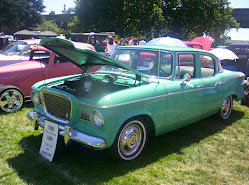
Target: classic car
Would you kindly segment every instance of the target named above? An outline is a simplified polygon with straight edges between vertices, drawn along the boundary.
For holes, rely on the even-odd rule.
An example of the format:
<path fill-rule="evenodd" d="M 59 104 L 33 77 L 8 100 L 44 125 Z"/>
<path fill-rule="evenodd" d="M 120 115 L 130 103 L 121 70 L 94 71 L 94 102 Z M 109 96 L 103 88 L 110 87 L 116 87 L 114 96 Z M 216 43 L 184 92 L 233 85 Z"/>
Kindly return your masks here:
<path fill-rule="evenodd" d="M 140 155 L 149 137 L 159 135 L 171 131 L 202 119 L 214 114 L 219 118 L 224 120 L 230 117 L 234 98 L 239 100 L 244 97 L 243 86 L 244 73 L 223 70 L 216 56 L 207 51 L 187 47 L 151 46 L 142 45 L 118 47 L 114 53 L 109 57 L 100 54 L 71 41 L 54 38 L 42 39 L 40 44 L 66 58 L 84 70 L 82 74 L 51 79 L 33 84 L 31 97 L 35 108 L 27 115 L 32 120 L 34 130 L 51 122 L 59 128 L 59 134 L 64 138 L 65 144 L 75 141 L 94 149 L 109 149 L 114 156 L 122 160 L 132 160 Z M 92 73 L 84 73 L 95 66 L 102 67 Z M 185 62 L 185 58 L 191 58 L 193 62 Z"/>
<path fill-rule="evenodd" d="M 183 41 L 187 46 L 192 48 L 203 49 L 203 47 L 201 43 L 197 42 L 187 41 Z"/>
<path fill-rule="evenodd" d="M 5 47 L 0 51 L 0 64 L 1 62 L 1 61 L 18 60 L 28 60 L 29 58 L 31 49 L 35 46 L 38 45 L 41 39 L 28 39 L 26 40 L 19 40 L 11 43 Z"/>
<path fill-rule="evenodd" d="M 0 34 L 0 50 L 5 47 L 9 44 L 9 41 L 7 36 L 1 36 Z"/>
<path fill-rule="evenodd" d="M 201 49 L 209 51 L 213 42 L 213 39 L 210 37 L 197 37 L 192 40 L 190 41 L 182 41 L 189 47 L 194 48 Z"/>
<path fill-rule="evenodd" d="M 246 74 L 246 76 L 249 76 L 249 43 L 232 43 L 228 45 L 227 48 L 228 49 L 234 52 L 234 53 L 240 58 L 235 61 L 230 61 L 228 60 L 222 61 L 222 67 L 223 65 L 225 69 L 228 69 L 234 71 L 240 71 Z"/>
<path fill-rule="evenodd" d="M 66 59 L 45 48 L 41 46 L 37 46 L 31 49 L 30 58 L 29 60 L 19 61 L 0 61 L 0 108 L 6 112 L 14 112 L 20 109 L 25 101 L 29 101 L 31 92 L 31 86 L 35 83 L 42 80 L 46 83 L 46 79 L 67 75 L 80 74 L 82 73 L 82 69 L 73 64 Z M 84 44 L 88 47 L 92 48 L 92 46 L 88 44 Z"/>

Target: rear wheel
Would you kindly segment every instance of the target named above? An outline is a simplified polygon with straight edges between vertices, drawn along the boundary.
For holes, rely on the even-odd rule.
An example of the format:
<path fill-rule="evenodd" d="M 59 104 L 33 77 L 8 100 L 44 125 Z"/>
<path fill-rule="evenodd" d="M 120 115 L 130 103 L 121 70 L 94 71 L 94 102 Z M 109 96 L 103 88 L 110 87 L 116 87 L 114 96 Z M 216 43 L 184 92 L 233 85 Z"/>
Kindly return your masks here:
<path fill-rule="evenodd" d="M 124 124 L 120 129 L 117 135 L 112 148 L 114 153 L 115 157 L 124 160 L 132 160 L 139 156 L 143 149 L 146 143 L 148 134 L 147 133 L 146 125 L 142 119 L 137 118 L 126 122 Z"/>
<path fill-rule="evenodd" d="M 11 86 L 5 86 L 0 89 L 0 106 L 3 111 L 8 112 L 14 112 L 18 110 L 22 107 L 24 100 L 22 93 L 17 89 Z"/>
<path fill-rule="evenodd" d="M 233 100 L 232 96 L 228 96 L 223 102 L 222 106 L 218 112 L 217 113 L 218 118 L 223 119 L 221 120 L 225 120 L 229 118 L 230 117 L 233 105 Z"/>

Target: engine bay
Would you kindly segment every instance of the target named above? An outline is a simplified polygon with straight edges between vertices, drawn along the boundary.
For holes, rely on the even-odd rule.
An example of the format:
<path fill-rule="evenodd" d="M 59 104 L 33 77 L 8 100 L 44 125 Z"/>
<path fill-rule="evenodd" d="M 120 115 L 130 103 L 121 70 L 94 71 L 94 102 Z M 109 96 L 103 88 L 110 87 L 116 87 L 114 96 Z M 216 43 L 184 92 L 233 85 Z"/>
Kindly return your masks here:
<path fill-rule="evenodd" d="M 96 77 L 92 77 L 92 75 L 88 74 L 88 75 L 70 79 L 65 79 L 63 84 L 51 87 L 73 94 L 77 97 L 93 97 L 110 93 L 120 90 L 136 86 L 136 80 L 127 80 L 121 79 L 123 80 L 118 80 L 118 77 L 109 74 Z"/>

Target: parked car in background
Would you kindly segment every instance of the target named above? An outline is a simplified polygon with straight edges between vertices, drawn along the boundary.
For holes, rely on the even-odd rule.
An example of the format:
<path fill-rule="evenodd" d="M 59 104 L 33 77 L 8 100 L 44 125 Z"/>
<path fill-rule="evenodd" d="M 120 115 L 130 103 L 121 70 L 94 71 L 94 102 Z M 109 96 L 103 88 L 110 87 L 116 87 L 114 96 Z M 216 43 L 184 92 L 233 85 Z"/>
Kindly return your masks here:
<path fill-rule="evenodd" d="M 30 39 L 28 40 L 19 40 L 11 43 L 0 51 L 0 63 L 1 61 L 18 60 L 29 60 L 30 53 L 31 49 L 39 44 L 40 40 L 41 39 Z"/>
<path fill-rule="evenodd" d="M 234 52 L 239 58 L 239 59 L 247 62 L 249 58 L 249 43 L 232 43 L 228 45 L 227 48 L 228 49 Z"/>
<path fill-rule="evenodd" d="M 35 83 L 44 79 L 45 84 L 47 79 L 66 75 L 81 74 L 83 70 L 72 63 L 67 59 L 58 55 L 51 51 L 41 46 L 36 46 L 31 49 L 30 58 L 29 60 L 23 61 L 16 63 L 13 61 L 0 62 L 0 108 L 6 112 L 13 112 L 19 110 L 22 106 L 24 102 L 30 100 L 31 86 Z M 83 44 L 86 46 L 92 48 L 92 46 L 88 44 Z"/>
<path fill-rule="evenodd" d="M 174 130 L 215 114 L 221 119 L 225 120 L 230 117 L 234 98 L 239 100 L 244 97 L 243 84 L 244 73 L 223 70 L 216 56 L 207 51 L 185 47 L 155 46 L 140 45 L 119 47 L 108 57 L 83 47 L 72 41 L 55 38 L 49 38 L 41 40 L 41 45 L 68 59 L 74 64 L 86 71 L 99 65 L 101 68 L 95 72 L 57 78 L 39 82 L 32 86 L 32 92 L 31 97 L 35 107 L 27 116 L 34 121 L 34 129 L 47 124 L 51 124 L 59 129 L 59 134 L 63 136 L 66 145 L 71 139 L 94 149 L 110 149 L 115 157 L 125 160 L 132 160 L 139 156 L 150 136 L 156 136 Z"/>
<path fill-rule="evenodd" d="M 199 49 L 203 49 L 203 47 L 201 43 L 197 42 L 187 41 L 182 41 L 189 47 Z"/>
<path fill-rule="evenodd" d="M 228 49 L 234 52 L 234 53 L 240 58 L 235 61 L 228 61 L 230 60 L 223 61 L 224 65 L 224 67 L 229 69 L 232 70 L 237 71 L 241 71 L 245 73 L 247 77 L 248 75 L 249 77 L 249 43 L 232 43 L 227 46 L 227 50 Z"/>
<path fill-rule="evenodd" d="M 5 47 L 9 44 L 9 40 L 7 36 L 0 36 L 0 50 Z"/>

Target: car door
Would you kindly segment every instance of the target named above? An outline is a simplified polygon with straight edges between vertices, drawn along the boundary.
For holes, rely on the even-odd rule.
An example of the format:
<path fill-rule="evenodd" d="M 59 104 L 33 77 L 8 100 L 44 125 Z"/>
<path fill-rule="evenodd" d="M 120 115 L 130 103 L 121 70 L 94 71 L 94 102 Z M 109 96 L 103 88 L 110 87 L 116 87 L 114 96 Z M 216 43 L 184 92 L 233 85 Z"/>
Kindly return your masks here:
<path fill-rule="evenodd" d="M 81 73 L 82 70 L 72 63 L 70 62 L 66 59 L 58 55 L 55 55 L 53 62 L 50 63 L 49 68 L 50 66 L 49 73 L 49 78 L 51 78 L 63 76 L 77 74 Z"/>
<path fill-rule="evenodd" d="M 182 53 L 177 55 L 177 64 L 175 74 L 176 80 L 171 83 L 166 85 L 168 93 L 168 114 L 166 115 L 167 123 L 167 129 L 175 129 L 183 126 L 190 123 L 200 120 L 202 111 L 203 97 L 203 81 L 197 76 L 198 74 L 199 67 L 197 59 L 197 53 L 190 54 L 192 53 Z M 189 80 L 184 78 L 189 77 Z"/>
<path fill-rule="evenodd" d="M 218 61 L 211 55 L 204 53 L 200 53 L 200 62 L 201 68 L 200 75 L 202 80 L 204 84 L 204 89 L 203 93 L 204 99 L 203 98 L 204 103 L 202 117 L 203 118 L 215 113 L 216 113 L 221 106 L 221 104 L 223 101 L 223 87 L 225 82 L 222 80 L 222 76 L 219 72 L 219 70 Z"/>

